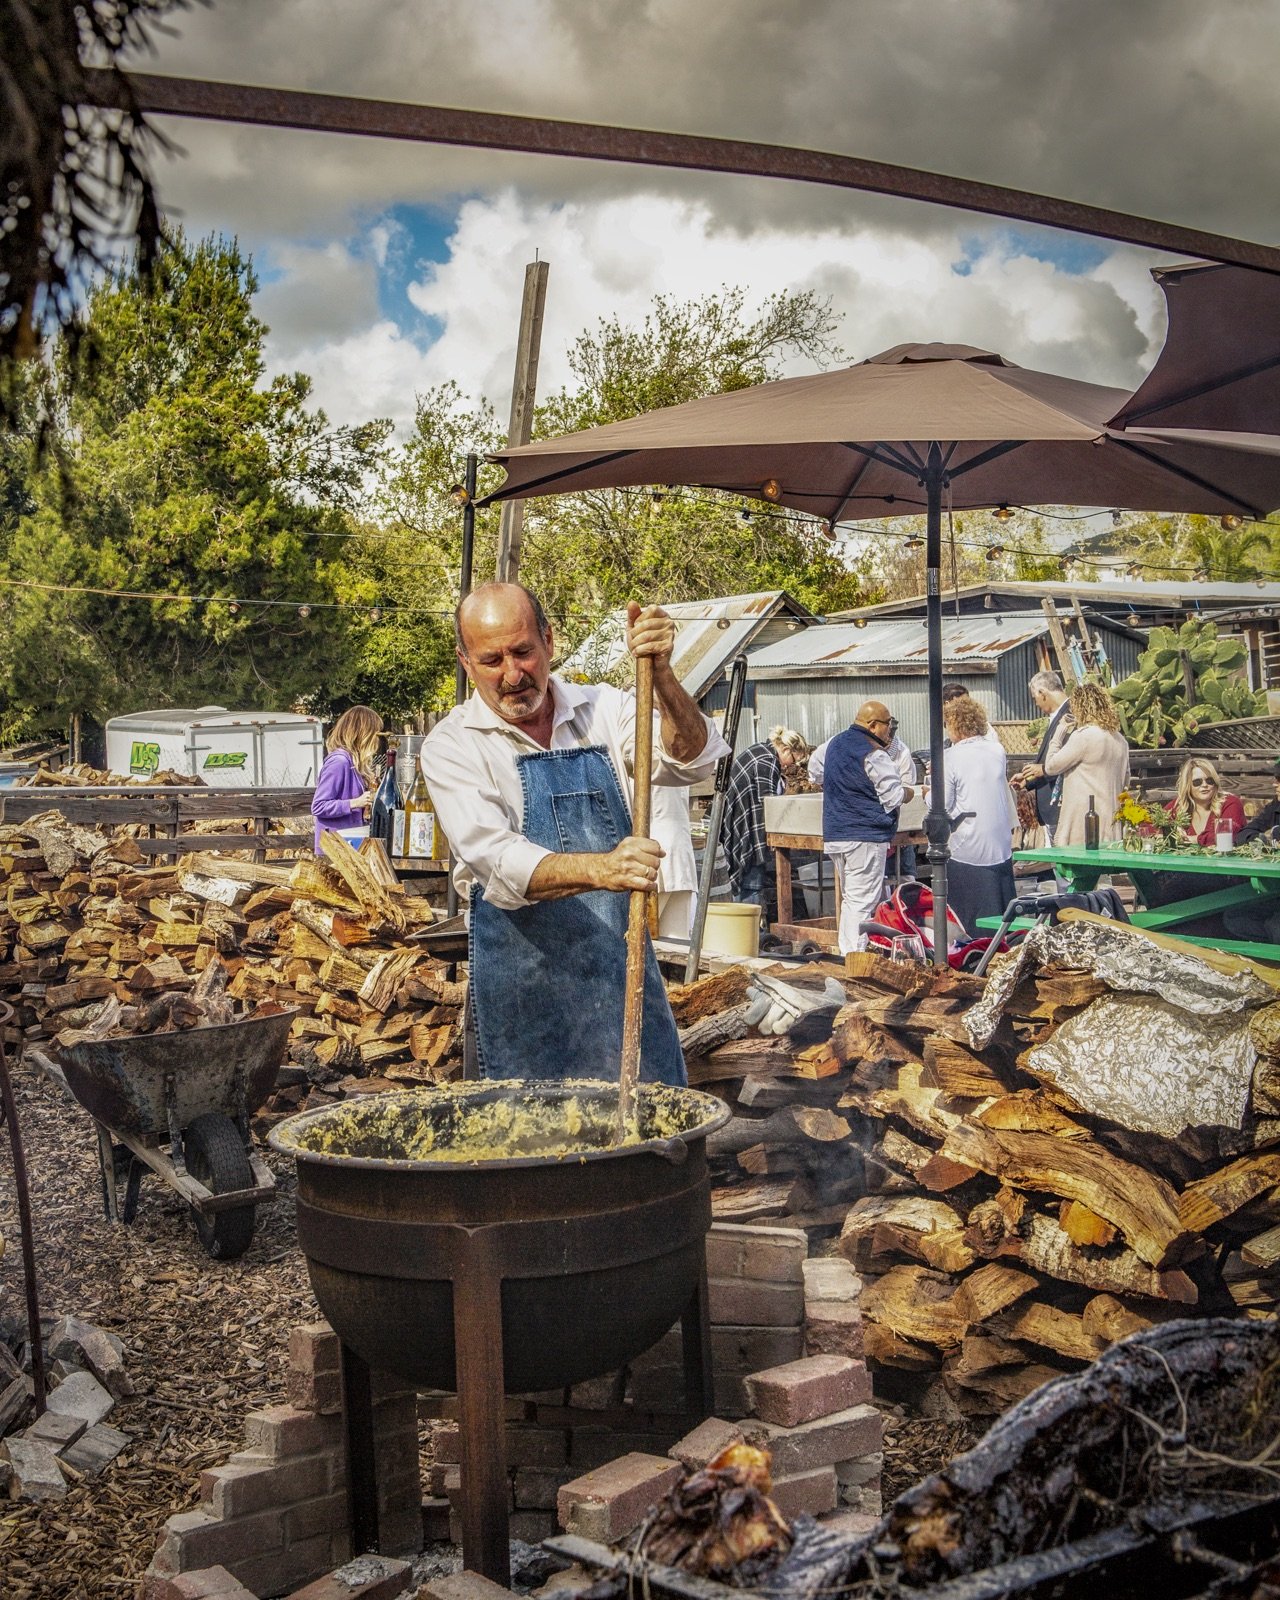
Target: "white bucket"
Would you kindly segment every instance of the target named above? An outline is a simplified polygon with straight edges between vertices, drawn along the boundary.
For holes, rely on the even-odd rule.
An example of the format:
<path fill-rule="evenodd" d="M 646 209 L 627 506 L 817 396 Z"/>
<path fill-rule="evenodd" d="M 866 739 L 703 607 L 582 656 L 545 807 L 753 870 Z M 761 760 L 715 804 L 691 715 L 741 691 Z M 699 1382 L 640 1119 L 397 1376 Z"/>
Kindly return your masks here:
<path fill-rule="evenodd" d="M 716 901 L 708 903 L 702 947 L 705 952 L 729 956 L 753 957 L 759 954 L 760 907 L 753 904 Z"/>
<path fill-rule="evenodd" d="M 370 837 L 370 829 L 368 825 L 360 827 L 336 829 L 332 831 L 337 832 L 353 849 L 358 850 L 362 842 Z"/>

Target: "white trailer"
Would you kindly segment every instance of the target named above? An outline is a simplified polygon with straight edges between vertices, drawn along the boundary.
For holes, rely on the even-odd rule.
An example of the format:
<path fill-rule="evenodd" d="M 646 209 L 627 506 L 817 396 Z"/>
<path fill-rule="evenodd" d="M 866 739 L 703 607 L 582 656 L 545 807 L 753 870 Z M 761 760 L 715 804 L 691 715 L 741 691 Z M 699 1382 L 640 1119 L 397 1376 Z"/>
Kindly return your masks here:
<path fill-rule="evenodd" d="M 302 788 L 315 784 L 324 755 L 322 719 L 293 713 L 232 712 L 218 705 L 193 709 L 177 708 L 138 712 L 110 719 L 106 726 L 107 767 L 112 773 L 141 779 L 161 769 L 180 771 L 213 786 L 240 788 Z"/>

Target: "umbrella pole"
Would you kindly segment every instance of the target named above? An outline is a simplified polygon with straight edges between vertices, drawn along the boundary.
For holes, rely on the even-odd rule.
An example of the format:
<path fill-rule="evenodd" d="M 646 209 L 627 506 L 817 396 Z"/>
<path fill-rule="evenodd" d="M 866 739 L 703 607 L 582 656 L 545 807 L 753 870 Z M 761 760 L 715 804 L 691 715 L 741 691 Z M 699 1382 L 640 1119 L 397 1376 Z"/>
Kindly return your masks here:
<path fill-rule="evenodd" d="M 926 498 L 926 591 L 927 671 L 930 748 L 929 779 L 929 807 L 924 822 L 931 873 L 934 961 L 940 967 L 947 966 L 947 873 L 949 825 L 945 809 L 945 790 L 942 707 L 941 513 L 943 470 L 941 446 L 935 442 L 929 447 L 925 476 Z"/>

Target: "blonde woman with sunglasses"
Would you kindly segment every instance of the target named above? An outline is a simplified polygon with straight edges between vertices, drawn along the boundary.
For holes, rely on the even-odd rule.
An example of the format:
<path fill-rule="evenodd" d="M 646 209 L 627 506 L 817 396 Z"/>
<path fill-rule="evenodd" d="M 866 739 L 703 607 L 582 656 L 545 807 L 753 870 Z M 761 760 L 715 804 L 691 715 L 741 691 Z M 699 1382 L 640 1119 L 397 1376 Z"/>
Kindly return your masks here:
<path fill-rule="evenodd" d="M 1231 833 L 1233 840 L 1245 827 L 1243 804 L 1239 796 L 1224 791 L 1216 768 L 1208 760 L 1193 757 L 1184 762 L 1179 772 L 1175 796 L 1166 809 L 1185 822 L 1182 830 L 1184 837 L 1204 846 L 1215 847 L 1219 833 Z"/>

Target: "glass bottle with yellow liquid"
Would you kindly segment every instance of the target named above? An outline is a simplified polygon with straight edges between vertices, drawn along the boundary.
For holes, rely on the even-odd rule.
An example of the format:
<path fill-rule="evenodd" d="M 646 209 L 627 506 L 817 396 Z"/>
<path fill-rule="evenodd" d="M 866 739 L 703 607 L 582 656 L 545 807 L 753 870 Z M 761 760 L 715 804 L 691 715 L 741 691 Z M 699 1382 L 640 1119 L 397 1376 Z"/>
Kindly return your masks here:
<path fill-rule="evenodd" d="M 419 767 L 412 787 L 406 799 L 404 809 L 404 845 L 403 852 L 406 857 L 444 861 L 448 855 L 448 844 L 438 823 L 424 775 Z"/>

